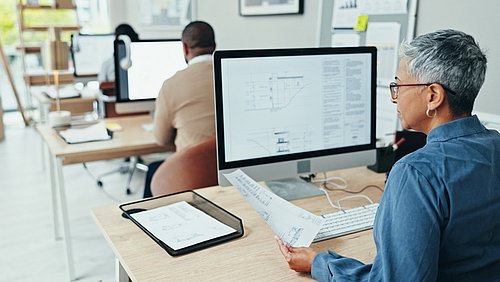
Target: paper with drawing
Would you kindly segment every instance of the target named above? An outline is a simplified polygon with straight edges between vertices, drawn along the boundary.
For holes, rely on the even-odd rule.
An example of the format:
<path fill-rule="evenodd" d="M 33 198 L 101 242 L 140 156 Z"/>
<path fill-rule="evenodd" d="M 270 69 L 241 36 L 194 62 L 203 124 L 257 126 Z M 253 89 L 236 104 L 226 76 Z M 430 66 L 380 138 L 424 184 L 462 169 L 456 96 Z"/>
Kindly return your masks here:
<path fill-rule="evenodd" d="M 310 245 L 323 224 L 323 218 L 294 205 L 276 195 L 270 191 L 265 189 L 244 173 L 239 169 L 231 173 L 224 175 L 233 186 L 238 189 L 243 196 L 260 215 L 277 235 L 286 243 L 294 247 L 302 247 Z"/>
<path fill-rule="evenodd" d="M 184 201 L 137 213 L 130 215 L 157 238 L 175 250 L 177 250 L 202 242 L 236 232 L 236 230 L 222 223 Z"/>

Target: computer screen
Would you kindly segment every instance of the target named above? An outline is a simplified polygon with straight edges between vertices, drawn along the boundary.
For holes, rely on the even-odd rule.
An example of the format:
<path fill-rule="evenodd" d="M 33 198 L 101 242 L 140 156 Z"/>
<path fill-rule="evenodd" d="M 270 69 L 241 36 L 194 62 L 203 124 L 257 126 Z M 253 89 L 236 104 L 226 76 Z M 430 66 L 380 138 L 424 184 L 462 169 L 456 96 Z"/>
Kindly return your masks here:
<path fill-rule="evenodd" d="M 102 65 L 106 60 L 113 57 L 113 48 L 114 34 L 82 34 L 74 33 L 71 37 L 71 54 L 74 70 L 74 75 L 78 77 L 81 76 L 95 76 L 100 72 Z"/>
<path fill-rule="evenodd" d="M 376 49 L 372 47 L 354 47 L 350 48 L 324 48 L 215 51 L 214 56 L 214 71 L 217 135 L 217 156 L 220 186 L 230 185 L 222 175 L 239 168 L 256 180 L 271 180 L 318 172 L 372 164 L 375 162 L 376 120 Z"/>
<path fill-rule="evenodd" d="M 115 80 L 117 96 L 116 112 L 121 113 L 138 112 L 152 110 L 154 107 L 154 100 L 158 95 L 164 81 L 172 76 L 178 71 L 183 69 L 187 66 L 183 52 L 181 40 L 142 40 L 130 43 L 130 54 L 127 54 L 124 41 L 119 40 L 115 40 Z M 131 65 L 128 69 L 124 69 L 120 62 L 124 58 L 130 60 Z"/>

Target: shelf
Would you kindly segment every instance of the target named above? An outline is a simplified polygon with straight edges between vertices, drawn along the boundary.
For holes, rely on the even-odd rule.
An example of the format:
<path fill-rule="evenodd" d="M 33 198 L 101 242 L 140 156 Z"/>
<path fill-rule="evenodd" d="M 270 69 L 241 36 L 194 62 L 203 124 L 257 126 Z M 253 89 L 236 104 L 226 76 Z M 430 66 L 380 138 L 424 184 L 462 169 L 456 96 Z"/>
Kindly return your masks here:
<path fill-rule="evenodd" d="M 26 27 L 24 26 L 20 28 L 23 31 L 47 31 L 51 28 L 61 28 L 62 31 L 79 31 L 81 27 L 77 26 L 36 26 Z"/>
<path fill-rule="evenodd" d="M 95 111 L 94 110 L 94 102 L 96 101 L 96 97 L 79 97 L 75 98 L 70 98 L 60 99 L 60 104 L 61 110 L 65 110 L 70 111 L 72 115 L 81 115 Z M 56 100 L 50 98 L 42 92 L 34 92 L 33 95 L 39 102 L 39 103 L 43 104 L 47 106 L 49 111 L 56 111 L 57 109 Z"/>
<path fill-rule="evenodd" d="M 27 84 L 31 86 L 42 86 L 47 85 L 47 81 L 49 78 L 49 84 L 54 84 L 54 79 L 53 74 L 47 74 L 49 75 L 41 74 L 26 74 L 28 75 L 24 75 L 24 79 Z M 73 73 L 60 73 L 59 76 L 59 82 L 60 84 L 64 84 L 73 83 L 74 81 L 74 77 Z"/>
<path fill-rule="evenodd" d="M 21 5 L 20 6 L 21 10 L 72 10 L 76 9 L 76 6 L 74 5 L 70 7 L 58 7 L 51 5 L 31 5 L 23 4 Z"/>
<path fill-rule="evenodd" d="M 33 45 L 31 46 L 16 46 L 17 51 L 18 50 L 21 50 L 25 52 L 26 53 L 40 53 L 41 51 L 41 47 L 39 46 Z"/>

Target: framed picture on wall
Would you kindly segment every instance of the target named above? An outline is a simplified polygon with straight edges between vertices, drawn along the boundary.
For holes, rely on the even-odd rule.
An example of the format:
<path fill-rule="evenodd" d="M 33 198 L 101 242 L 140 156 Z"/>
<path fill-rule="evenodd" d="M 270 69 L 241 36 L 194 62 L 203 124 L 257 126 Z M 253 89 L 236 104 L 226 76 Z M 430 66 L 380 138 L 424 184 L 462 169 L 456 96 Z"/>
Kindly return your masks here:
<path fill-rule="evenodd" d="M 272 15 L 299 14 L 303 14 L 303 12 L 303 0 L 239 0 L 239 11 L 241 16 L 249 16 Z"/>

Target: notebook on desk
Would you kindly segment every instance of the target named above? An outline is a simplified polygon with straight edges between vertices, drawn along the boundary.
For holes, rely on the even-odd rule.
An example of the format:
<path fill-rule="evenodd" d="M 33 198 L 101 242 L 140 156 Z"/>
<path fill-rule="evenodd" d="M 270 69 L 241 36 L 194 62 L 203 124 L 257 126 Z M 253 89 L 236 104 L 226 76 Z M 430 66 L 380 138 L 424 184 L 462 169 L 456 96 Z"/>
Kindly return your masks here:
<path fill-rule="evenodd" d="M 55 128 L 56 131 L 66 143 L 70 144 L 74 144 L 90 142 L 97 141 L 102 141 L 111 139 L 113 135 L 111 131 L 106 128 L 104 122 L 101 122 L 91 125 L 64 127 Z"/>

